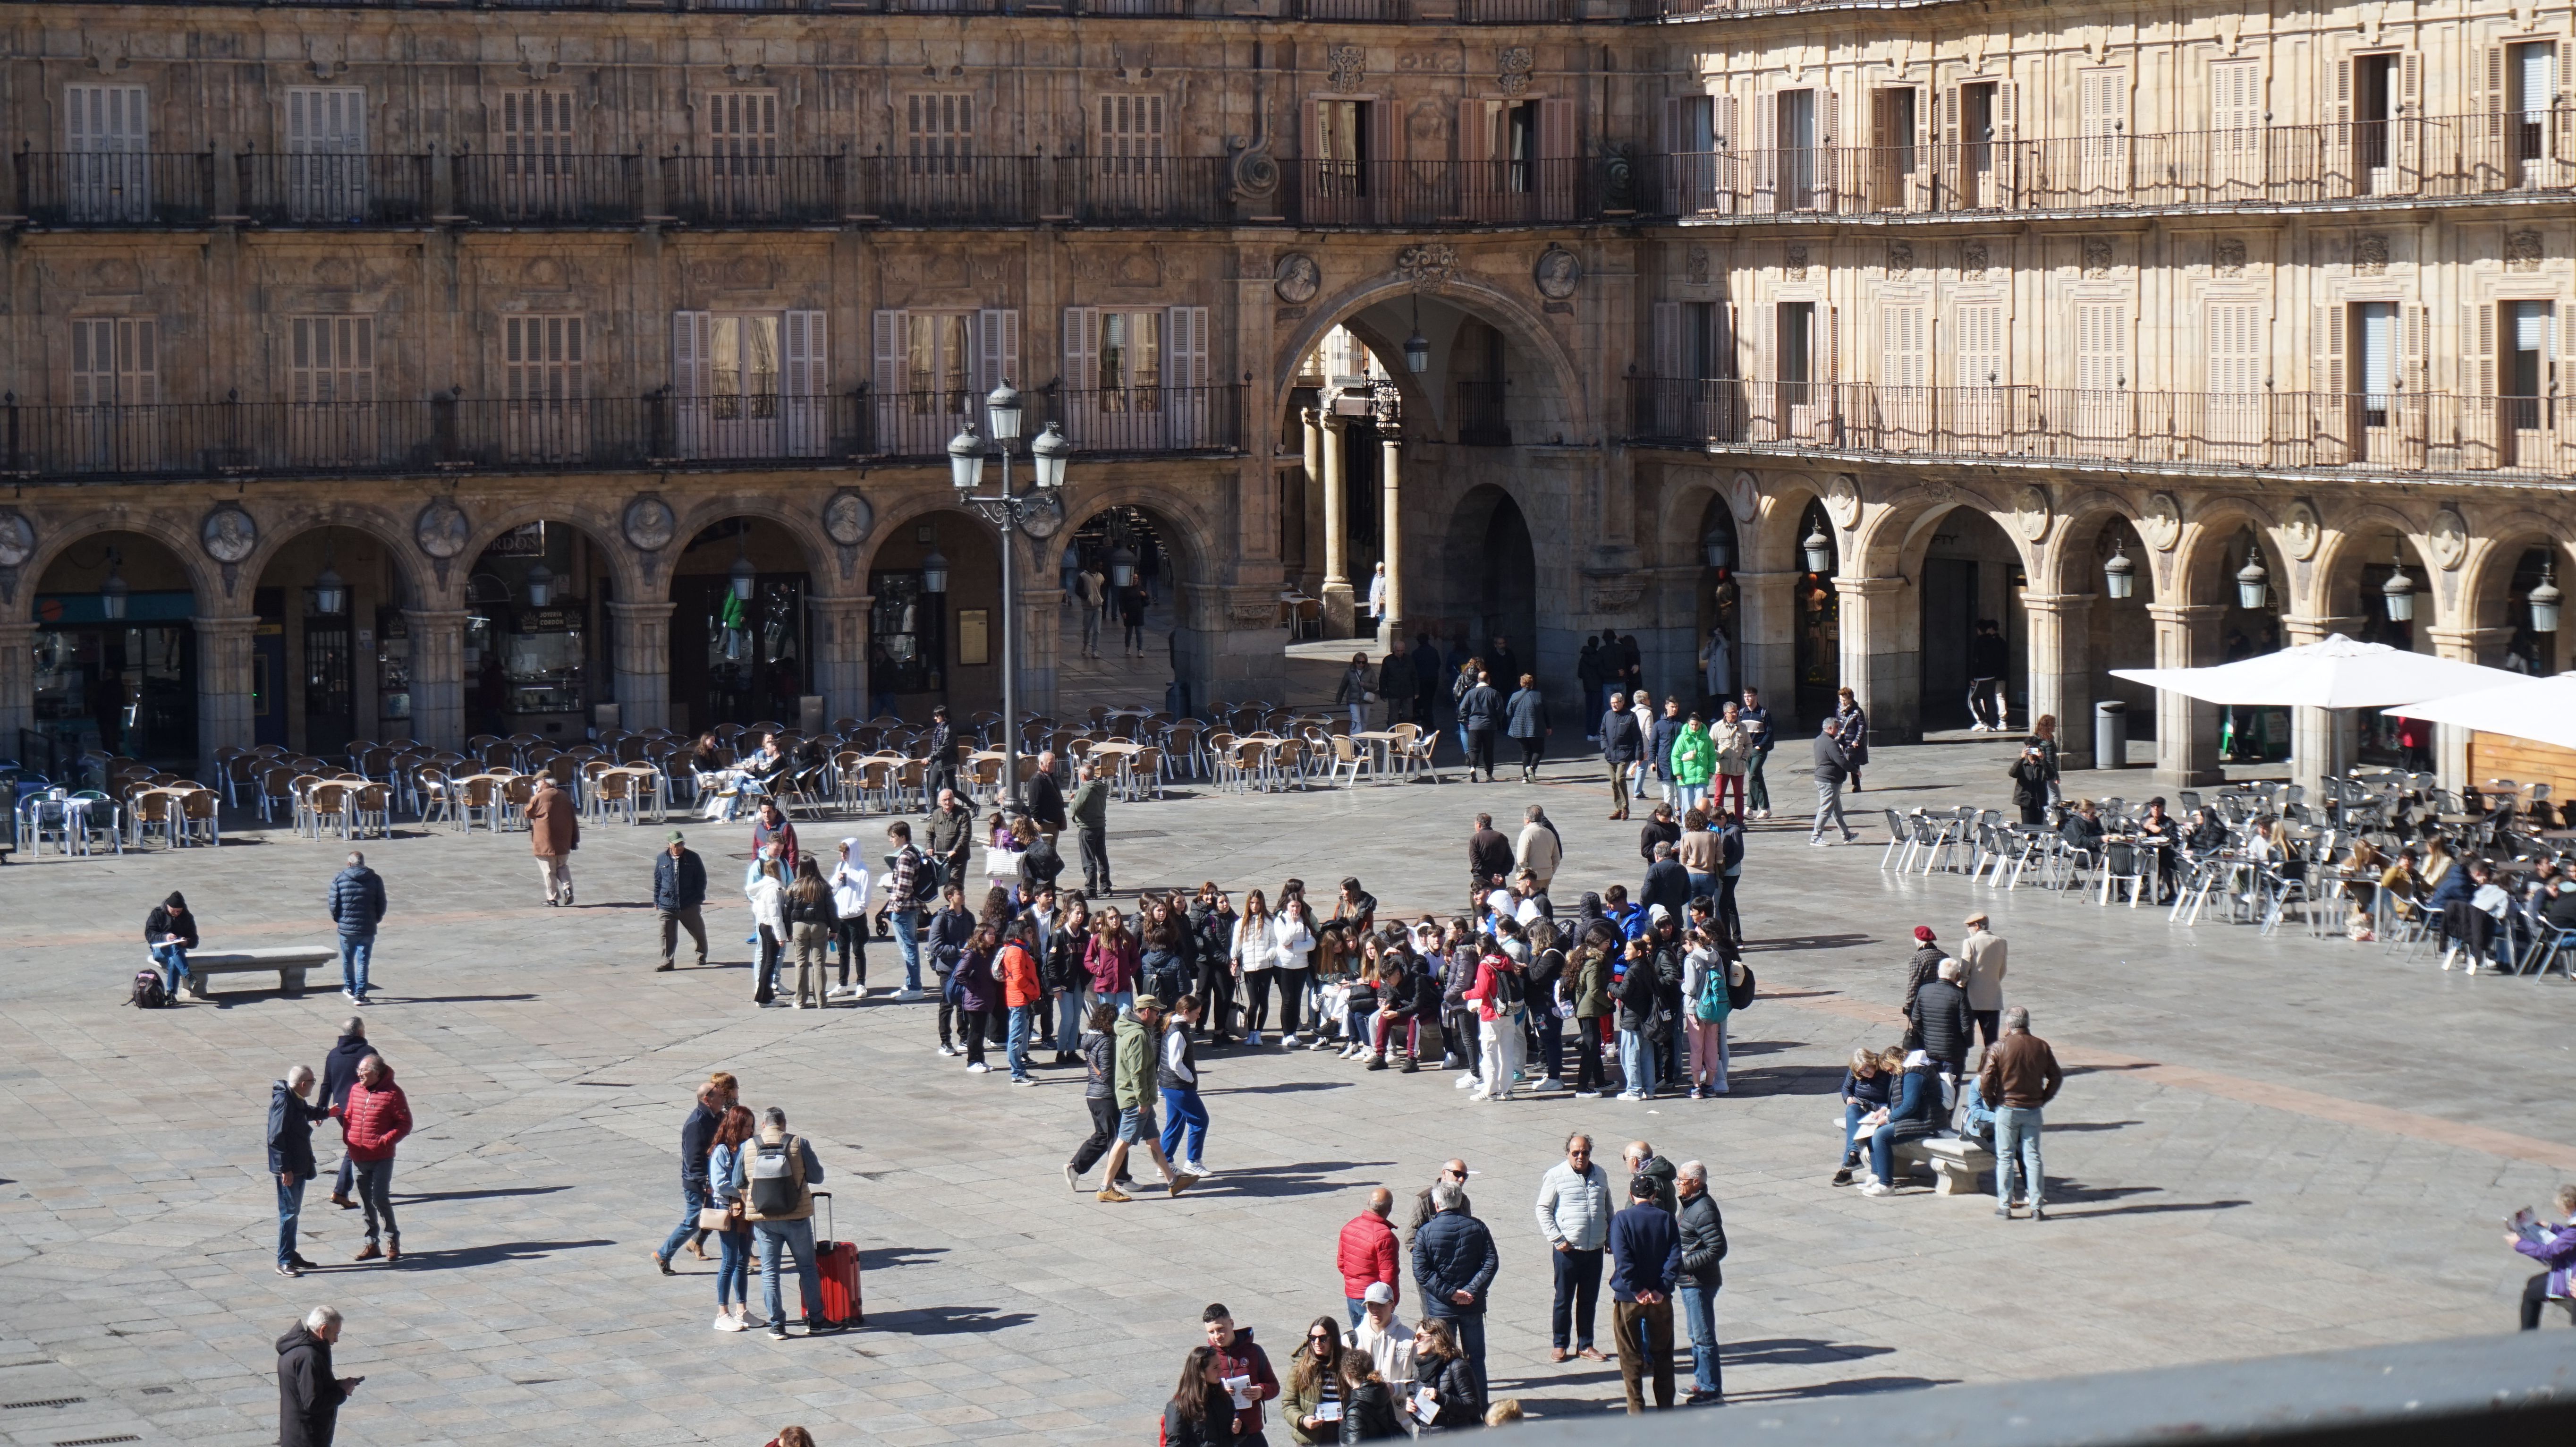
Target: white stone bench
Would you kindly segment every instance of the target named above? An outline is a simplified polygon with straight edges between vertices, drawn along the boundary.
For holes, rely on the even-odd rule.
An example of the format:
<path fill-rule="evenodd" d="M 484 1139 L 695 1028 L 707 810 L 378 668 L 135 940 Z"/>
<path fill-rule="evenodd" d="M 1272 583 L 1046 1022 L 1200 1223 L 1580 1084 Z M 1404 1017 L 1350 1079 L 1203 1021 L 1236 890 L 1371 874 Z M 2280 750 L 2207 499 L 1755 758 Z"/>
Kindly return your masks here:
<path fill-rule="evenodd" d="M 1905 1171 L 1928 1165 L 1936 1178 L 1935 1193 L 1944 1196 L 1982 1194 L 1987 1190 L 1986 1175 L 1994 1169 L 1995 1158 L 1991 1150 L 1977 1141 L 1957 1136 L 1935 1136 L 1900 1142 L 1894 1150 L 1894 1160 Z"/>
<path fill-rule="evenodd" d="M 191 951 L 187 958 L 187 977 L 183 987 L 191 999 L 209 999 L 205 977 L 216 974 L 276 972 L 282 993 L 292 996 L 303 993 L 309 968 L 336 962 L 341 954 L 335 946 L 287 946 Z M 156 969 L 161 967 L 156 956 L 151 960 Z"/>

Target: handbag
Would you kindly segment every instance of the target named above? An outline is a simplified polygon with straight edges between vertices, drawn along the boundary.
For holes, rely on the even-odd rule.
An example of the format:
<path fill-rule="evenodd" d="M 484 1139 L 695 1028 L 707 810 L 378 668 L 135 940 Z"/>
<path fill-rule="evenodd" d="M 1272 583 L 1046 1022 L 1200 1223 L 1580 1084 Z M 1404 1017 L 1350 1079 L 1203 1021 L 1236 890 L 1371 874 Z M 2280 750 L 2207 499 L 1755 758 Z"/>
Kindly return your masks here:
<path fill-rule="evenodd" d="M 698 1214 L 697 1230 L 722 1233 L 732 1229 L 738 1218 L 734 1217 L 729 1210 L 721 1208 L 702 1208 Z"/>

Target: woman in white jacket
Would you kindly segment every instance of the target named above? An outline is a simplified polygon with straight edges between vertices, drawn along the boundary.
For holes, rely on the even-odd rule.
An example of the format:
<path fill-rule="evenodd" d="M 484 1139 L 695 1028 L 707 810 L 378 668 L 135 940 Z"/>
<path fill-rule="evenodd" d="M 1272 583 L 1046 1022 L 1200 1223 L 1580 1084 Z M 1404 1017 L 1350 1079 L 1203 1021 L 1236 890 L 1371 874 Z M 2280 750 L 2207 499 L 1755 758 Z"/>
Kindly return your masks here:
<path fill-rule="evenodd" d="M 870 929 L 866 917 L 871 900 L 872 877 L 865 865 L 862 842 L 853 836 L 839 841 L 839 856 L 828 877 L 838 921 L 836 935 L 841 955 L 840 986 L 832 993 L 856 1000 L 866 995 L 866 943 Z"/>
<path fill-rule="evenodd" d="M 1267 1019 L 1267 997 L 1273 963 L 1272 932 L 1273 921 L 1261 890 L 1248 891 L 1233 934 L 1232 966 L 1244 999 L 1245 1044 L 1256 1048 L 1262 1043 L 1261 1030 Z"/>
<path fill-rule="evenodd" d="M 757 928 L 759 953 L 755 975 L 755 1004 L 766 1006 L 774 1001 L 774 979 L 781 953 L 781 943 L 787 936 L 784 903 L 784 886 L 780 863 L 773 857 L 759 860 L 745 888 Z"/>
<path fill-rule="evenodd" d="M 1271 927 L 1273 983 L 1280 993 L 1280 1036 L 1283 1046 L 1296 1046 L 1301 1013 L 1311 974 L 1312 955 L 1315 947 L 1314 921 L 1301 891 L 1283 889 L 1282 901 Z"/>

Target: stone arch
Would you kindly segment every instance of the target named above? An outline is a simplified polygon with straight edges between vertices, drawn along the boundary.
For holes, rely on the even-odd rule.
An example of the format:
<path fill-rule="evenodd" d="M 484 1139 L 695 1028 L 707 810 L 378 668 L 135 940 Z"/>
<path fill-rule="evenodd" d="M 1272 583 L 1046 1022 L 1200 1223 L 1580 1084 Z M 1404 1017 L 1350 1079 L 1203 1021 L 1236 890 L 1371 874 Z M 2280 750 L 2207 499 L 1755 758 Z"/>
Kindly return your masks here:
<path fill-rule="evenodd" d="M 2257 534 L 2265 553 L 2265 564 L 2277 584 L 2284 575 L 2282 564 L 2287 555 L 2281 547 L 2272 512 L 2252 499 L 2230 494 L 2195 502 L 2172 549 L 2158 553 L 2157 597 L 2183 604 L 2226 601 L 2218 592 L 2231 585 L 2221 564 L 2224 547 L 2242 528 L 2251 527 Z"/>
<path fill-rule="evenodd" d="M 1847 576 L 1866 577 L 1913 576 L 1939 519 L 1958 508 L 1971 508 L 1995 524 L 2014 545 L 2027 571 L 2032 565 L 2031 549 L 2009 522 L 2010 514 L 1980 489 L 1946 486 L 1903 488 L 1882 500 L 1872 501 L 1865 496 L 1859 524 L 1846 532 L 1843 573 Z"/>
<path fill-rule="evenodd" d="M 384 546 L 402 594 L 415 607 L 456 597 L 463 581 L 457 577 L 453 588 L 441 585 L 413 539 L 411 519 L 378 504 L 337 502 L 322 506 L 294 503 L 281 515 L 261 516 L 257 509 L 248 509 L 261 525 L 259 543 L 253 554 L 239 565 L 231 598 L 246 611 L 251 599 L 244 587 L 256 588 L 259 579 L 285 549 L 304 534 L 335 527 L 368 535 Z"/>
<path fill-rule="evenodd" d="M 1538 672 L 1538 596 L 1541 586 L 1532 522 L 1543 517 L 1506 475 L 1482 478 L 1455 498 L 1439 535 L 1452 559 L 1473 560 L 1472 569 L 1463 575 L 1454 570 L 1447 581 L 1452 595 L 1440 612 L 1467 625 L 1470 653 L 1485 654 L 1491 636 L 1505 635 L 1525 671 Z M 1507 543 L 1500 558 L 1492 555 L 1498 525 L 1506 538 L 1517 532 L 1516 547 Z M 1496 680 L 1498 687 L 1517 687 L 1517 678 Z"/>
<path fill-rule="evenodd" d="M 227 596 L 222 585 L 222 565 L 205 554 L 194 521 L 158 512 L 135 513 L 121 506 L 86 510 L 66 516 L 28 515 L 37 532 L 36 550 L 18 570 L 15 594 L 0 597 L 14 606 L 27 605 L 47 569 L 67 550 L 103 533 L 126 532 L 149 538 L 166 548 L 188 579 L 201 617 L 218 613 Z"/>
<path fill-rule="evenodd" d="M 857 569 L 858 554 L 867 546 L 840 548 L 821 532 L 819 507 L 800 509 L 791 505 L 792 495 L 736 491 L 672 501 L 678 518 L 673 541 L 655 572 L 666 589 L 678 558 L 690 542 L 711 525 L 738 517 L 768 522 L 781 528 L 804 558 L 819 595 L 864 591 L 864 571 Z M 618 533 L 612 528 L 605 535 L 612 538 Z"/>
<path fill-rule="evenodd" d="M 473 527 L 465 547 L 452 561 L 469 573 L 474 563 L 502 536 L 531 522 L 546 522 L 570 526 L 585 535 L 608 570 L 616 598 L 619 602 L 658 602 L 668 595 L 669 574 L 647 571 L 642 554 L 624 542 L 620 519 L 582 501 L 529 499 L 474 508 L 467 513 Z M 463 596 L 464 578 L 456 575 L 454 583 L 460 602 Z"/>
<path fill-rule="evenodd" d="M 2034 550 L 2041 556 L 2031 575 L 2035 580 L 2044 577 L 2053 593 L 2074 595 L 2101 594 L 2103 585 L 2093 547 L 2102 529 L 2115 521 L 2126 524 L 2134 535 L 2138 510 L 2132 501 L 2104 490 L 2090 489 L 2067 498 L 2042 546 Z M 2140 601 L 2155 602 L 2160 596 L 2154 571 L 2142 539 L 2126 553 L 2137 566 L 2134 576 L 2140 589 Z"/>
<path fill-rule="evenodd" d="M 1314 305 L 1309 320 L 1286 340 L 1271 361 L 1271 399 L 1259 415 L 1277 419 L 1293 398 L 1296 363 L 1336 325 L 1348 326 L 1382 356 L 1401 357 L 1400 343 L 1381 349 L 1382 334 L 1370 324 L 1351 325 L 1362 313 L 1379 304 L 1420 295 L 1454 309 L 1468 312 L 1504 334 L 1507 344 L 1538 368 L 1542 385 L 1535 396 L 1546 405 L 1545 414 L 1566 441 L 1584 441 L 1596 436 L 1597 424 L 1582 385 L 1580 373 L 1541 315 L 1512 295 L 1472 274 L 1460 274 L 1445 282 L 1418 287 L 1400 277 L 1385 275 L 1359 282 Z M 1389 369 L 1407 408 L 1421 407 L 1437 418 L 1445 411 L 1422 396 L 1420 383 L 1399 364 Z"/>
<path fill-rule="evenodd" d="M 2567 539 L 2565 523 L 2554 524 L 2527 508 L 2518 508 L 2509 513 L 2476 521 L 2468 554 L 2459 569 L 2461 605 L 2455 626 L 2471 628 L 2516 626 L 2506 613 L 2510 583 L 2523 555 L 2536 547 L 2552 553 L 2559 585 L 2563 591 L 2571 585 L 2571 565 L 2576 565 L 2576 542 Z"/>
<path fill-rule="evenodd" d="M 1809 503 L 1822 500 L 1825 486 L 1811 475 L 1800 471 L 1755 474 L 1760 485 L 1755 520 L 1739 527 L 1740 562 L 1746 572 L 1795 572 L 1804 570 L 1798 555 L 1799 525 Z"/>
<path fill-rule="evenodd" d="M 2439 585 L 2440 571 L 2432 567 L 2421 546 L 2422 524 L 2394 509 L 2373 501 L 2337 509 L 2327 520 L 2327 535 L 2321 540 L 2316 557 L 2299 569 L 2302 583 L 2297 596 L 2298 611 L 2307 616 L 2344 618 L 2365 614 L 2376 600 L 2362 597 L 2359 584 L 2363 568 L 2387 560 L 2382 554 L 2389 533 L 2399 537 L 2412 565 L 2435 585 L 2430 589 L 2436 612 L 2432 618 L 2419 618 L 2419 622 L 2448 624 L 2451 609 Z"/>

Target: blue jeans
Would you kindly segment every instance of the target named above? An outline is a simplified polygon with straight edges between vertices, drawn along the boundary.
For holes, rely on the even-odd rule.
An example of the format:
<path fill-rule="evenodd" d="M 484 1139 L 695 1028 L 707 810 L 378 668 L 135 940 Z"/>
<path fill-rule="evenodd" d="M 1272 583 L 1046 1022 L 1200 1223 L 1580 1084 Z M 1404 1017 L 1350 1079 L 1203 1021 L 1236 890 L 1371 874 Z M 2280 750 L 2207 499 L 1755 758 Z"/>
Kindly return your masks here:
<path fill-rule="evenodd" d="M 683 1245 L 696 1233 L 699 1212 L 706 1204 L 706 1180 L 703 1174 L 684 1174 L 682 1180 L 684 1207 L 683 1216 L 655 1254 L 665 1261 L 672 1259 Z"/>
<path fill-rule="evenodd" d="M 351 1163 L 356 1191 L 364 1214 L 367 1240 L 371 1245 L 378 1242 L 380 1225 L 383 1235 L 399 1240 L 399 1232 L 390 1198 L 390 1183 L 394 1165 L 392 1158 L 375 1161 L 356 1161 Z"/>
<path fill-rule="evenodd" d="M 1720 1350 L 1714 1315 L 1716 1289 L 1703 1289 L 1686 1276 L 1677 1281 L 1678 1304 L 1690 1340 L 1695 1392 L 1722 1393 Z"/>
<path fill-rule="evenodd" d="M 815 1259 L 811 1220 L 801 1220 L 753 1222 L 753 1233 L 761 1266 L 766 1314 L 773 1327 L 785 1323 L 780 1288 L 780 1256 L 782 1248 L 793 1248 L 801 1293 L 800 1306 L 809 1302 L 820 1308 L 819 1270 Z"/>
<path fill-rule="evenodd" d="M 1016 1006 L 1009 1009 L 1008 1020 L 1007 1053 L 1013 1080 L 1028 1080 L 1029 1048 L 1035 1006 Z"/>
<path fill-rule="evenodd" d="M 1846 1101 L 1844 1116 L 1844 1144 L 1842 1160 L 1848 1164 L 1856 1161 L 1856 1151 L 1854 1140 L 1859 1121 L 1877 1107 L 1865 1106 L 1856 1102 Z"/>
<path fill-rule="evenodd" d="M 917 993 L 920 989 L 920 955 L 918 939 L 919 914 L 916 910 L 889 911 L 903 964 L 906 990 Z"/>
<path fill-rule="evenodd" d="M 1658 1052 L 1654 1041 L 1642 1032 L 1622 1029 L 1617 1032 L 1624 1093 L 1631 1095 L 1652 1095 L 1658 1079 Z"/>
<path fill-rule="evenodd" d="M 2026 1203 L 2035 1208 L 2044 1204 L 2044 1176 L 2041 1147 L 2042 1109 L 1999 1106 L 1995 1108 L 1995 1171 L 1998 1205 L 2009 1206 L 2014 1199 L 2016 1174 L 2021 1175 Z"/>
<path fill-rule="evenodd" d="M 340 938 L 341 960 L 344 978 L 344 991 L 363 1000 L 369 988 L 368 976 L 375 935 L 353 936 L 344 934 Z"/>
<path fill-rule="evenodd" d="M 152 952 L 165 968 L 167 975 L 166 990 L 175 999 L 180 995 L 182 982 L 187 977 L 186 946 L 180 943 L 171 943 L 153 947 Z"/>
<path fill-rule="evenodd" d="M 309 1176 L 296 1177 L 292 1186 L 285 1184 L 285 1176 L 277 1176 L 278 1239 L 277 1244 L 277 1265 L 288 1266 L 296 1254 L 298 1225 L 305 1189 L 310 1180 Z"/>
<path fill-rule="evenodd" d="M 1160 1091 L 1166 1118 L 1160 1137 L 1165 1157 L 1177 1165 L 1200 1160 L 1209 1119 L 1198 1092 L 1193 1089 L 1164 1088 Z M 1187 1152 L 1180 1149 L 1186 1136 Z"/>
<path fill-rule="evenodd" d="M 1345 1297 L 1348 1313 L 1350 1330 L 1354 1332 L 1366 1314 L 1365 1299 L 1360 1297 Z"/>
<path fill-rule="evenodd" d="M 1481 1403 L 1486 1397 L 1484 1318 L 1482 1313 L 1456 1315 L 1452 1316 L 1427 1313 L 1444 1322 L 1449 1327 L 1474 1380 L 1477 1400 Z"/>
<path fill-rule="evenodd" d="M 1055 1048 L 1062 1053 L 1076 1053 L 1079 1049 L 1079 1037 L 1083 1012 L 1081 993 L 1076 990 L 1059 991 L 1056 998 Z"/>
<path fill-rule="evenodd" d="M 719 1269 L 717 1275 L 717 1291 L 720 1310 L 736 1302 L 748 1307 L 749 1268 L 752 1251 L 752 1237 L 748 1231 L 724 1231 L 716 1234 L 719 1247 Z"/>

